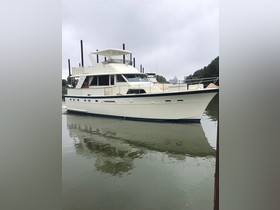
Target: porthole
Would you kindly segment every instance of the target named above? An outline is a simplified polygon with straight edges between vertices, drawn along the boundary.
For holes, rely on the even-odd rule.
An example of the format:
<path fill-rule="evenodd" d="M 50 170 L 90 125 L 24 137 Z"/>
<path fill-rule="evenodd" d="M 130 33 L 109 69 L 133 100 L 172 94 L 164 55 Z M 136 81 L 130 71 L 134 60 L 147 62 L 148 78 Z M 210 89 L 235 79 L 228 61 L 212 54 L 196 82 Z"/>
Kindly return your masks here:
<path fill-rule="evenodd" d="M 95 100 L 95 102 L 98 102 L 98 100 Z"/>
<path fill-rule="evenodd" d="M 88 100 L 89 103 L 91 100 Z"/>
<path fill-rule="evenodd" d="M 79 101 L 79 99 L 76 100 Z"/>
<path fill-rule="evenodd" d="M 72 100 L 75 101 L 75 99 Z"/>

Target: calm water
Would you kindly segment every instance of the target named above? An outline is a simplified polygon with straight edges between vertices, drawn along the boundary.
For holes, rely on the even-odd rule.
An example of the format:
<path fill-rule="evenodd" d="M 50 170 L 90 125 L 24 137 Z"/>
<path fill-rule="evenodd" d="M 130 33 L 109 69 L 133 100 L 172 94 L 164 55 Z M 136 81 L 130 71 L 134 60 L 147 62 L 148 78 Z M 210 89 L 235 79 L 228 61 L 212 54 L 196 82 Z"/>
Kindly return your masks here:
<path fill-rule="evenodd" d="M 215 156 L 218 110 L 218 97 L 215 97 L 207 109 L 200 123 L 190 124 L 161 123 L 141 122 L 67 114 L 62 110 L 62 175 L 63 209 L 86 209 L 109 210 L 127 209 L 178 210 L 182 209 L 203 210 L 213 209 L 214 185 Z"/>

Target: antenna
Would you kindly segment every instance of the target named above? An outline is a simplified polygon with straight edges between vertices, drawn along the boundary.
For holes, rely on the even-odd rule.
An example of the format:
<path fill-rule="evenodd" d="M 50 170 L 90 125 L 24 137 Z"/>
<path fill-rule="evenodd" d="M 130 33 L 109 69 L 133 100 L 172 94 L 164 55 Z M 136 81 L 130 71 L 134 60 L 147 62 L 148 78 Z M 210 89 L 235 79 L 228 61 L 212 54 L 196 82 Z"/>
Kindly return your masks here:
<path fill-rule="evenodd" d="M 71 72 L 70 59 L 68 59 L 68 66 L 69 74 L 69 78 L 71 76 Z"/>
<path fill-rule="evenodd" d="M 82 67 L 84 67 L 84 63 L 83 54 L 83 40 L 80 40 L 81 46 L 81 59 Z"/>
<path fill-rule="evenodd" d="M 96 57 L 97 55 L 97 63 L 99 63 L 99 55 L 97 53 Z M 98 50 L 99 49 L 95 50 L 98 51 Z"/>
<path fill-rule="evenodd" d="M 123 63 L 125 63 L 125 55 L 123 55 Z M 123 50 L 125 50 L 125 44 L 123 42 Z"/>

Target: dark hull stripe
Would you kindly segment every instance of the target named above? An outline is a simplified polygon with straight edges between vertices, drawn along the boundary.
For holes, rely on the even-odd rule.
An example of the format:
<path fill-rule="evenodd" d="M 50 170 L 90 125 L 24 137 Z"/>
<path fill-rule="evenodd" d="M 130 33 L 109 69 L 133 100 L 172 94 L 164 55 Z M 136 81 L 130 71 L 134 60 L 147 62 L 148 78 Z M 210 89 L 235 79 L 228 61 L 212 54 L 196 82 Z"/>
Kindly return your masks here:
<path fill-rule="evenodd" d="M 159 119 L 141 118 L 127 117 L 121 116 L 107 115 L 99 114 L 84 112 L 75 111 L 71 110 L 67 110 L 68 113 L 71 114 L 88 115 L 96 116 L 100 117 L 109 118 L 121 119 L 128 120 L 136 121 L 153 122 L 170 123 L 170 122 L 175 123 L 200 123 L 200 119 L 165 119 Z"/>
<path fill-rule="evenodd" d="M 87 96 L 65 95 L 65 98 L 84 98 L 88 99 L 113 98 L 135 98 L 152 97 L 165 96 L 182 95 L 200 94 L 205 93 L 217 92 L 220 90 L 218 89 L 205 89 L 207 90 L 192 91 L 176 92 L 164 93 L 148 94 L 144 94 L 126 95 L 106 96 Z"/>

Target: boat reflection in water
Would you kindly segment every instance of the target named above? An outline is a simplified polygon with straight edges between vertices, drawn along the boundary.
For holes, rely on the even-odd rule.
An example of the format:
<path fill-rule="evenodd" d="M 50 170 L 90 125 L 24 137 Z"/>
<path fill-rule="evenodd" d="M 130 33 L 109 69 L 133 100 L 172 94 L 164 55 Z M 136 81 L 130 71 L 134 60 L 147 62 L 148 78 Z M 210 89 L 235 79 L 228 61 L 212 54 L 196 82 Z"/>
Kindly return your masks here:
<path fill-rule="evenodd" d="M 145 154 L 152 152 L 160 152 L 165 154 L 169 157 L 178 160 L 185 160 L 186 156 L 197 157 L 215 156 L 215 151 L 208 142 L 200 123 L 190 124 L 166 123 L 159 123 L 132 121 L 115 119 L 104 118 L 89 116 L 83 116 L 72 114 L 67 114 L 67 125 L 70 136 L 74 139 L 76 152 L 78 155 L 95 158 L 95 168 L 99 171 L 113 175 L 121 175 L 124 173 L 129 173 L 134 167 L 133 162 L 135 159 L 140 158 Z"/>
<path fill-rule="evenodd" d="M 217 121 L 219 118 L 219 94 L 215 95 L 214 97 L 208 105 L 205 111 L 205 114 L 213 121 Z"/>

